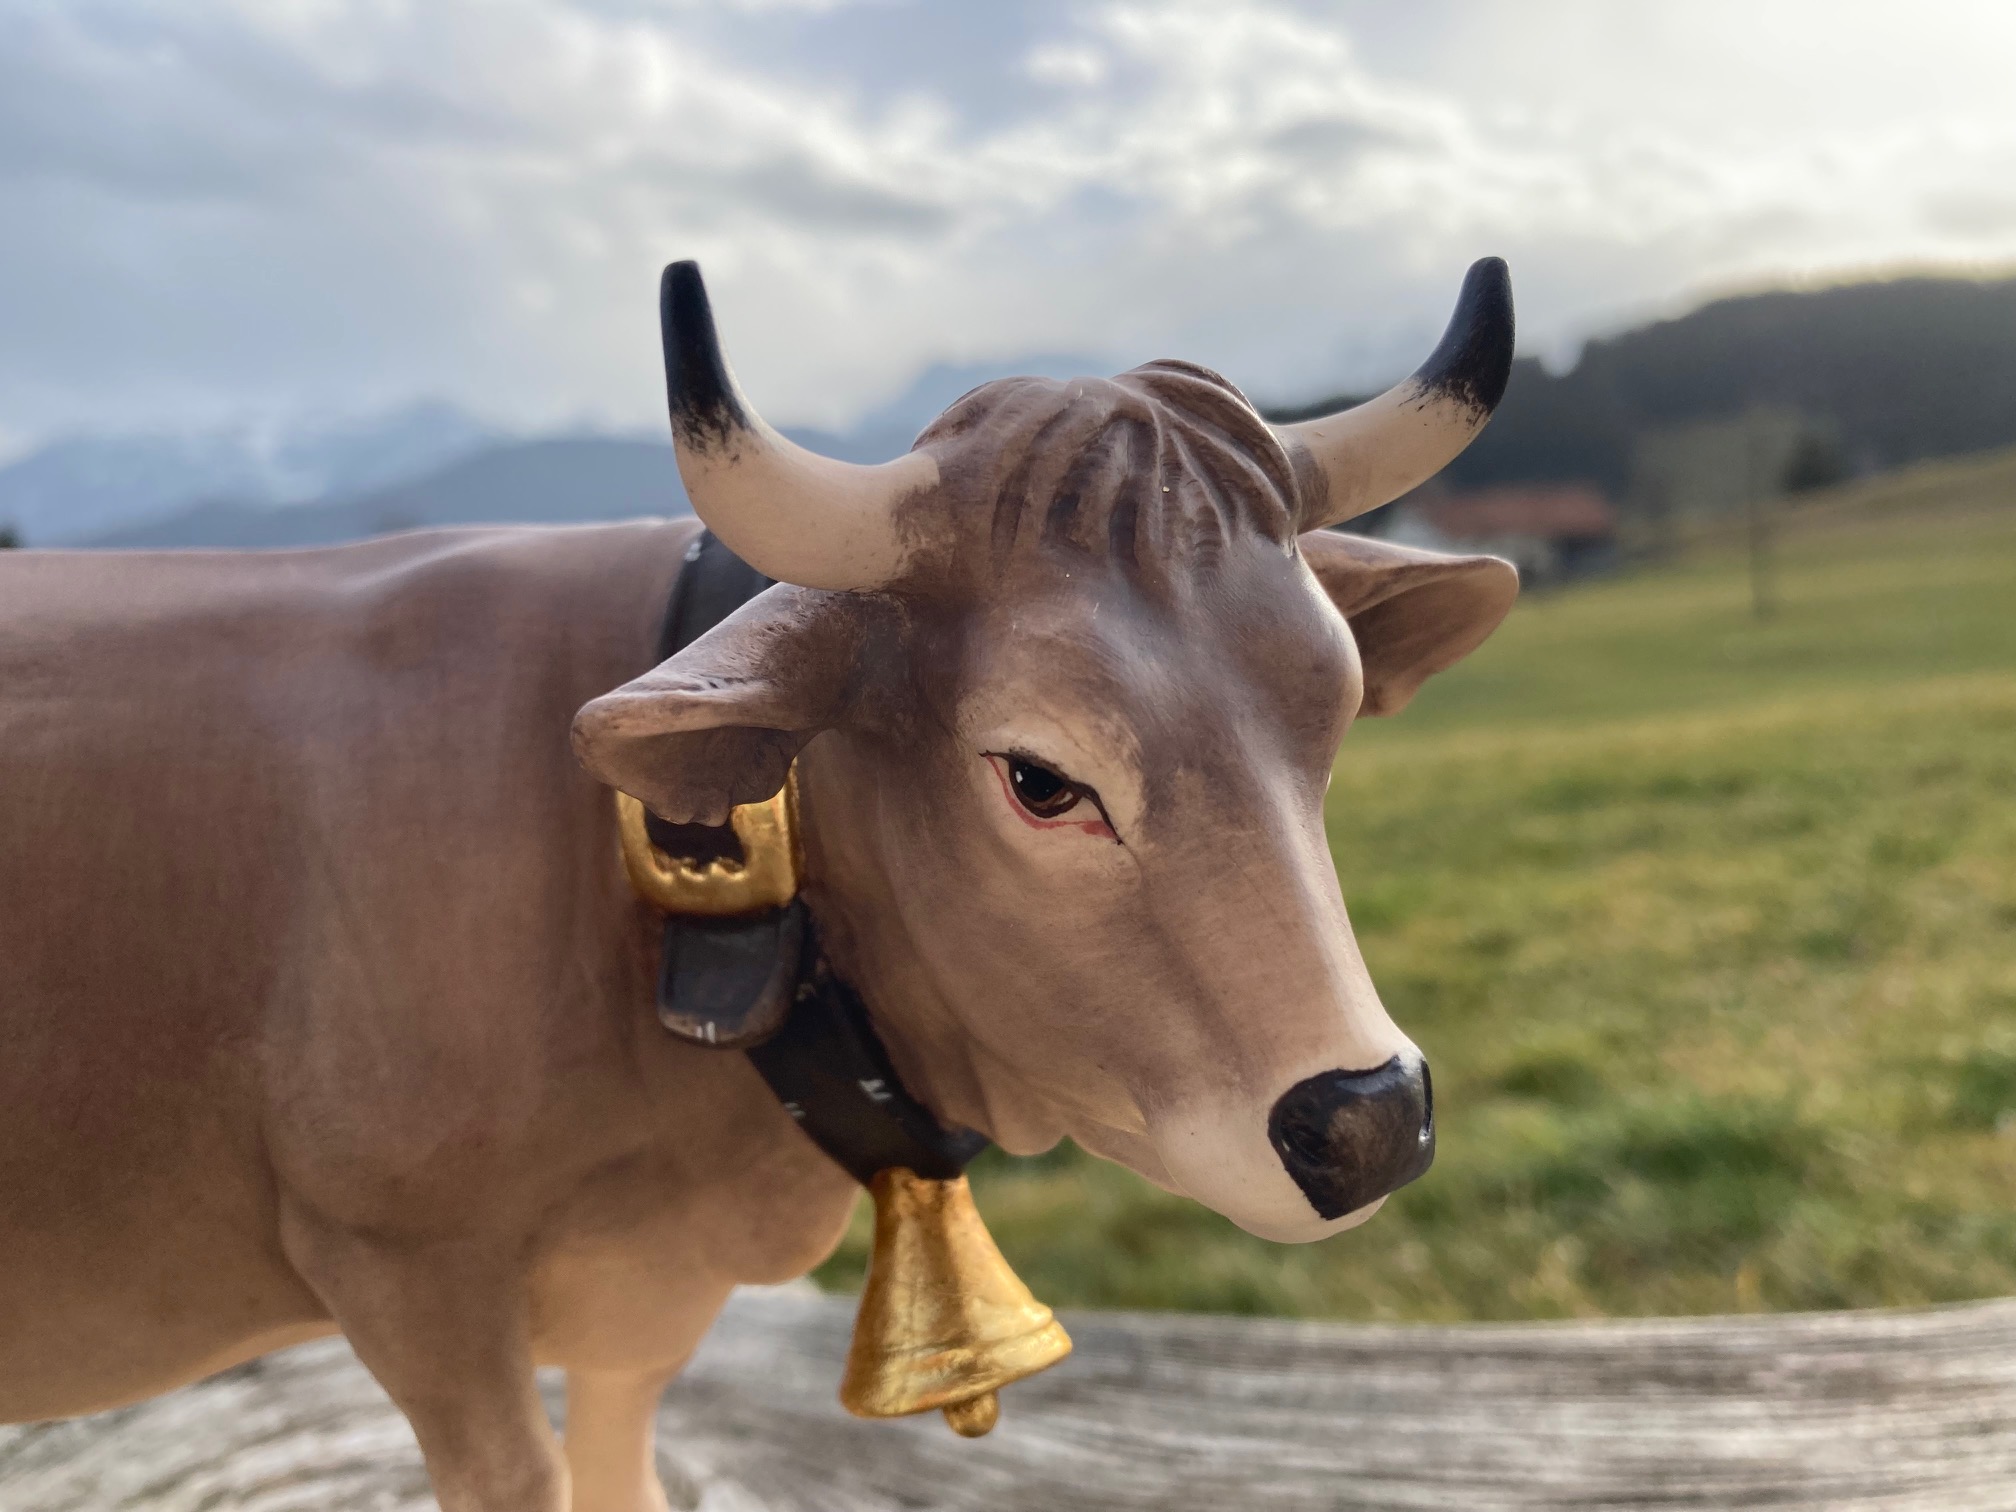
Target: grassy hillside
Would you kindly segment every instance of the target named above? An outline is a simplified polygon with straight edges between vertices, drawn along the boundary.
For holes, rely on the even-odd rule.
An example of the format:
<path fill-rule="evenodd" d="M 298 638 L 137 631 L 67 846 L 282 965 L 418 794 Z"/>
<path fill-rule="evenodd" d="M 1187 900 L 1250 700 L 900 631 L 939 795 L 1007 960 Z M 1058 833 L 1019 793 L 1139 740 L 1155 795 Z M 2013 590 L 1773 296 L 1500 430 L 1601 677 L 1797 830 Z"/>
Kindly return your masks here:
<path fill-rule="evenodd" d="M 1711 552 L 1683 566 L 1525 602 L 1497 638 L 1396 720 L 1363 724 L 1347 741 L 1329 803 L 1330 835 L 1363 949 L 1394 1017 L 1420 1041 L 1434 1065 L 1442 1144 L 1436 1168 L 1365 1228 L 1312 1247 L 1278 1248 L 1069 1148 L 1034 1162 L 987 1158 L 974 1179 L 1000 1244 L 1041 1297 L 1060 1303 L 1430 1320 L 1882 1305 L 2016 1291 L 2016 507 L 2016 454 L 1866 484 L 1808 509 L 1784 546 L 1779 619 L 1752 625 L 1741 558 Z M 825 1273 L 840 1286 L 859 1277 L 864 1226 Z"/>

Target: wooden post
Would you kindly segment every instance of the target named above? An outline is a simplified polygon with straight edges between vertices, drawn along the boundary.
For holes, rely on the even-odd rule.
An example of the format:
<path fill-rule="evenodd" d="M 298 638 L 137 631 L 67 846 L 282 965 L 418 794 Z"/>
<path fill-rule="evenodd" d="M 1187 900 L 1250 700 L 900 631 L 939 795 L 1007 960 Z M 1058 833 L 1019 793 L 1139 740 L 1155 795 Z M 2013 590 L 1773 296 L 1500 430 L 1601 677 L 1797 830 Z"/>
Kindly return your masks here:
<path fill-rule="evenodd" d="M 1753 414 L 1746 423 L 1746 484 L 1750 581 L 1754 621 L 1764 622 L 1774 618 L 1777 608 L 1772 558 L 1775 494 L 1771 480 L 1764 477 L 1760 455 L 1763 439 L 1757 417 Z"/>
<path fill-rule="evenodd" d="M 1782 1512 L 1981 1512 L 2010 1508 L 2016 1479 L 2016 1302 L 2002 1300 L 1921 1310 L 1460 1326 L 1374 1325 L 1120 1313 L 1067 1314 L 1079 1351 L 1064 1366 L 1016 1385 L 1000 1430 L 978 1443 L 957 1438 L 931 1417 L 882 1422 L 848 1419 L 836 1398 L 855 1308 L 852 1298 L 739 1293 L 658 1409 L 658 1462 L 678 1504 L 809 1512 L 987 1508 L 995 1512 L 1208 1512 L 1261 1507 L 1288 1512 L 1355 1506 L 1498 1509 L 1502 1512 L 1696 1512 L 1705 1507 L 1770 1507 Z M 339 1339 L 281 1353 L 148 1402 L 82 1421 L 0 1428 L 0 1503 L 10 1512 L 170 1512 L 195 1506 L 413 1512 L 431 1504 L 412 1431 Z"/>

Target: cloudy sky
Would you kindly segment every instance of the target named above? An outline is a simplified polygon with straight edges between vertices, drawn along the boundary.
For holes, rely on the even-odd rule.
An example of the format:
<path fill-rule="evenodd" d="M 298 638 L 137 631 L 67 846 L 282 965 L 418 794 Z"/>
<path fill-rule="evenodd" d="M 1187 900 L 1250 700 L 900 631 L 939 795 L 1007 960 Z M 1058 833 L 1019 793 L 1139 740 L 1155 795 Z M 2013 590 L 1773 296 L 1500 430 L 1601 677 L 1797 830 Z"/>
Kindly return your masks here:
<path fill-rule="evenodd" d="M 1486 252 L 1511 260 L 1527 349 L 1563 358 L 1581 337 L 1728 288 L 1925 263 L 1992 267 L 2016 261 L 2016 6 L 2005 0 L 1377 0 L 1030 0 L 0 0 L 0 447 L 65 429 L 169 425 L 259 413 L 357 410 L 441 395 L 513 424 L 647 424 L 658 411 L 653 304 L 657 269 L 673 256 L 703 260 L 743 383 L 773 420 L 843 424 L 930 363 L 1068 352 L 1112 366 L 1177 354 L 1216 365 L 1265 399 L 1394 377 L 1431 344 L 1465 265 Z"/>

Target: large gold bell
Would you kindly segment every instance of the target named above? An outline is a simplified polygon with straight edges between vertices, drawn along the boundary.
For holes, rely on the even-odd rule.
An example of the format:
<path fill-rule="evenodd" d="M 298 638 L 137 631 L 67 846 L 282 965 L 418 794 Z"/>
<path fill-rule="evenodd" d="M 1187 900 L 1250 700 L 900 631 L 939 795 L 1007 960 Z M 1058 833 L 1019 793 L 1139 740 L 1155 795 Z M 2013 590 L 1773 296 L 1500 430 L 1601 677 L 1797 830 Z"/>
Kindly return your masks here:
<path fill-rule="evenodd" d="M 999 1419 L 997 1389 L 1054 1365 L 1071 1351 L 1071 1341 L 1048 1307 L 1037 1301 L 1008 1265 L 983 1224 L 964 1177 L 946 1181 L 924 1179 L 902 1167 L 880 1171 L 870 1187 L 876 1210 L 873 1248 L 839 1399 L 856 1416 L 890 1418 L 939 1408 L 955 1431 L 970 1438 L 986 1434 Z"/>

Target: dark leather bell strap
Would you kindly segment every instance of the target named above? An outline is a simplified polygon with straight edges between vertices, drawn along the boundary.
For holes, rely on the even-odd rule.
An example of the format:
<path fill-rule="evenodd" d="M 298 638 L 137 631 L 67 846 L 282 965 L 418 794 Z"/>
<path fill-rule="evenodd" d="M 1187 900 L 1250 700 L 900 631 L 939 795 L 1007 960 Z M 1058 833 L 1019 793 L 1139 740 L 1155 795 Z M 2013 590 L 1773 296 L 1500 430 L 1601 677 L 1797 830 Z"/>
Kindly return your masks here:
<path fill-rule="evenodd" d="M 771 586 L 774 581 L 744 562 L 707 530 L 687 550 L 661 623 L 654 665 L 671 658 Z M 655 846 L 668 855 L 687 857 L 699 864 L 719 859 L 742 861 L 741 847 L 729 826 L 672 823 L 647 812 L 646 831 Z"/>
<path fill-rule="evenodd" d="M 882 1169 L 900 1165 L 932 1180 L 955 1178 L 989 1141 L 973 1130 L 945 1128 L 902 1084 L 859 996 L 831 972 L 819 947 L 816 927 L 801 900 L 742 920 L 666 915 L 657 1001 L 658 1017 L 667 1030 L 696 1044 L 743 1050 L 794 1119 L 818 1147 L 864 1186 Z M 661 662 L 683 649 L 772 584 L 707 531 L 689 549 L 666 610 L 657 651 Z M 668 823 L 651 814 L 646 829 L 659 850 L 696 861 L 744 859 L 731 827 Z"/>
<path fill-rule="evenodd" d="M 657 1009 L 663 1027 L 689 1041 L 725 1049 L 738 1049 L 776 1031 L 788 1014 L 804 949 L 804 909 L 797 903 L 751 919 L 702 919 L 668 913 L 663 923 Z M 682 650 L 771 585 L 771 580 L 744 562 L 708 531 L 688 548 L 661 623 L 655 659 L 660 663 Z M 674 824 L 646 811 L 645 830 L 658 850 L 699 863 L 744 860 L 740 843 L 729 825 Z"/>
<path fill-rule="evenodd" d="M 668 921 L 663 933 L 657 1009 L 661 1024 L 684 1039 L 726 1048 L 747 1047 L 777 1032 L 791 1011 L 809 934 L 809 916 L 802 902 L 795 899 L 785 907 L 747 918 Z"/>
<path fill-rule="evenodd" d="M 901 1083 L 859 997 L 828 970 L 815 953 L 812 970 L 798 988 L 794 1008 L 780 1032 L 746 1053 L 797 1123 L 821 1149 L 865 1186 L 883 1169 L 903 1166 L 928 1179 L 951 1180 L 989 1143 L 985 1137 L 968 1129 L 946 1129 Z"/>

